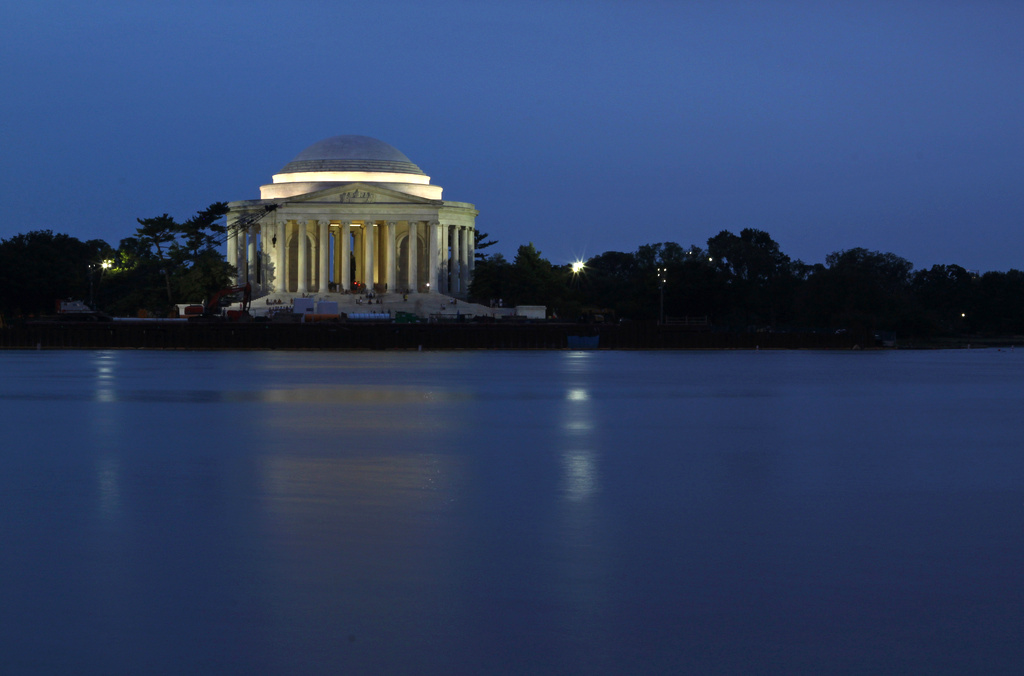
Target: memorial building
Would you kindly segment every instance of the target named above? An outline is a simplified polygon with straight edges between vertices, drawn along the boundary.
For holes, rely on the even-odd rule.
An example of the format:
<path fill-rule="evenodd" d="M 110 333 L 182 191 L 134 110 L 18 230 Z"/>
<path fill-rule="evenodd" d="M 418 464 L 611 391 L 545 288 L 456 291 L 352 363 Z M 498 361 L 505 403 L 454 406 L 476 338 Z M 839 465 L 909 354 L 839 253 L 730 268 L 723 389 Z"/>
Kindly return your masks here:
<path fill-rule="evenodd" d="M 254 297 L 276 294 L 299 295 L 372 291 L 379 293 L 432 293 L 465 298 L 473 270 L 475 217 L 479 213 L 471 203 L 442 200 L 442 186 L 432 185 L 429 177 L 400 151 L 384 142 L 366 136 L 348 135 L 327 138 L 304 149 L 261 189 L 260 199 L 229 203 L 227 257 L 237 271 L 236 284 L 251 283 Z"/>

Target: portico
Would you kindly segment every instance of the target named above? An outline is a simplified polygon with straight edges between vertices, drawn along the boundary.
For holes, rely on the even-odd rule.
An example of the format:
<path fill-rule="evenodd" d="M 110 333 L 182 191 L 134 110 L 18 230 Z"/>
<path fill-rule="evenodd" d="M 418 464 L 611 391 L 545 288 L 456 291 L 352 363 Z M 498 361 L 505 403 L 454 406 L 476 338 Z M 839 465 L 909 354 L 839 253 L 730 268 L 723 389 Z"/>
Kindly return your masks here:
<path fill-rule="evenodd" d="M 475 218 L 478 213 L 473 204 L 441 200 L 442 187 L 429 184 L 429 177 L 397 150 L 381 141 L 361 136 L 339 136 L 309 146 L 273 178 L 273 183 L 261 187 L 261 199 L 229 203 L 227 260 L 236 267 L 238 283 L 251 282 L 256 296 L 277 293 L 302 294 L 363 291 L 411 293 L 438 293 L 465 298 L 472 275 Z"/>

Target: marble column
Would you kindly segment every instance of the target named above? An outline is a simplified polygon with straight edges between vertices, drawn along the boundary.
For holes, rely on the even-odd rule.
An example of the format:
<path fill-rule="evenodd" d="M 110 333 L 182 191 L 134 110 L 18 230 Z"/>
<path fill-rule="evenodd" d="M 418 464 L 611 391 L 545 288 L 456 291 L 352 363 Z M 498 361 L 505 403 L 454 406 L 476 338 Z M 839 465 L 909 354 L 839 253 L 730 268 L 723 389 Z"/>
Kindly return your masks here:
<path fill-rule="evenodd" d="M 342 288 L 341 283 L 341 227 L 339 226 L 334 232 L 334 246 L 331 250 L 331 254 L 334 258 L 334 273 L 331 277 L 331 281 L 334 282 L 334 290 L 340 292 Z"/>
<path fill-rule="evenodd" d="M 418 272 L 417 265 L 418 243 L 418 222 L 414 221 L 408 221 L 407 255 L 407 289 L 414 293 L 418 291 Z"/>
<path fill-rule="evenodd" d="M 240 285 L 244 284 L 247 278 L 247 266 L 246 253 L 247 249 L 246 234 L 246 229 L 241 228 L 237 230 L 236 245 L 236 285 Z"/>
<path fill-rule="evenodd" d="M 439 227 L 440 233 L 440 259 L 439 282 L 438 293 L 449 294 L 449 225 L 443 224 Z"/>
<path fill-rule="evenodd" d="M 233 218 L 229 222 L 227 227 L 228 231 L 227 244 L 227 262 L 237 271 L 238 246 L 237 227 L 237 218 Z M 238 285 L 237 275 L 234 280 L 233 285 Z"/>
<path fill-rule="evenodd" d="M 469 287 L 470 270 L 468 258 L 469 254 L 469 246 L 468 241 L 471 236 L 471 230 L 467 227 L 459 227 L 459 234 L 460 251 L 459 262 L 459 285 L 460 293 L 464 296 L 468 295 Z"/>
<path fill-rule="evenodd" d="M 438 286 L 440 263 L 440 224 L 436 221 L 430 221 L 427 226 L 428 248 L 428 287 L 427 291 L 430 293 L 440 293 Z"/>
<path fill-rule="evenodd" d="M 475 227 L 467 228 L 467 238 L 468 250 L 467 254 L 468 262 L 468 278 L 472 279 L 472 274 L 475 269 Z"/>
<path fill-rule="evenodd" d="M 352 235 L 353 259 L 352 263 L 354 267 L 353 276 L 355 281 L 361 281 L 363 278 L 363 268 L 362 257 L 364 249 L 363 243 L 363 232 L 365 228 L 358 225 L 351 230 Z"/>
<path fill-rule="evenodd" d="M 308 293 L 309 265 L 309 250 L 307 238 L 308 228 L 308 221 L 304 220 L 297 221 L 297 229 L 296 244 L 298 247 L 298 276 L 296 292 L 300 294 Z"/>
<path fill-rule="evenodd" d="M 287 292 L 286 262 L 287 234 L 287 222 L 277 222 L 275 226 L 276 228 L 276 239 L 273 243 L 275 255 L 275 279 L 274 292 L 281 293 Z"/>
<path fill-rule="evenodd" d="M 387 240 L 386 287 L 388 292 L 395 292 L 397 289 L 397 280 L 396 233 L 397 221 L 387 221 Z"/>
<path fill-rule="evenodd" d="M 258 226 L 253 225 L 248 230 L 247 265 L 247 276 L 245 281 L 256 287 L 258 277 L 257 272 L 257 268 L 259 264 L 259 259 L 257 247 L 257 238 Z"/>
<path fill-rule="evenodd" d="M 368 219 L 364 221 L 364 281 L 367 290 L 374 290 L 375 258 L 375 231 L 373 221 Z"/>
<path fill-rule="evenodd" d="M 328 293 L 330 262 L 329 230 L 330 221 L 326 219 L 322 219 L 318 221 L 320 226 L 318 242 L 319 252 L 319 286 L 318 293 Z"/>
<path fill-rule="evenodd" d="M 464 292 L 459 283 L 460 277 L 460 234 L 461 227 L 456 225 L 451 229 L 451 253 L 450 276 L 450 292 L 454 295 L 460 295 Z"/>
<path fill-rule="evenodd" d="M 351 272 L 350 268 L 351 256 L 351 223 L 348 221 L 342 221 L 339 229 L 340 233 L 339 237 L 340 239 L 339 246 L 340 264 L 336 269 L 340 271 L 339 289 L 350 290 L 350 286 Z"/>

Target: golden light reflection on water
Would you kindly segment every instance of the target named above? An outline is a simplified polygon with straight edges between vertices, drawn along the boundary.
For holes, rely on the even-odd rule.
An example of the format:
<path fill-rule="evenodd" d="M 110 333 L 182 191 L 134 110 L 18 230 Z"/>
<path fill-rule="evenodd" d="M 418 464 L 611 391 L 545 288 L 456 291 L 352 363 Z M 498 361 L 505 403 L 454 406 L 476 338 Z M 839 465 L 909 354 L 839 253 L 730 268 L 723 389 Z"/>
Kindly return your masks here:
<path fill-rule="evenodd" d="M 332 519 L 342 515 L 344 521 L 351 523 L 351 518 L 357 514 L 372 521 L 392 521 L 410 512 L 441 507 L 453 499 L 453 479 L 456 473 L 455 463 L 449 455 L 413 454 L 365 455 L 353 457 L 305 457 L 269 456 L 262 461 L 261 471 L 266 495 L 270 501 L 271 512 L 277 517 L 291 520 L 298 518 L 296 525 L 313 516 Z M 343 513 L 335 512 L 335 508 L 343 508 Z"/>
<path fill-rule="evenodd" d="M 452 588 L 461 566 L 453 559 L 466 549 L 463 530 L 457 517 L 461 467 L 448 456 L 429 454 L 390 455 L 345 457 L 267 457 L 262 464 L 266 542 L 278 563 L 268 581 L 272 588 L 336 588 L 354 616 L 388 615 L 400 604 L 426 603 L 432 589 Z M 416 580 L 425 583 L 417 600 L 406 599 L 400 591 Z M 288 608 L 277 608 L 286 624 L 292 611 Z M 427 605 L 449 603 L 453 600 L 436 597 Z M 378 588 L 376 595 L 367 598 L 360 590 Z"/>
<path fill-rule="evenodd" d="M 260 394 L 258 403 L 272 405 L 264 408 L 262 418 L 254 424 L 277 436 L 319 434 L 331 438 L 357 433 L 385 432 L 389 435 L 408 435 L 408 444 L 414 448 L 417 436 L 450 428 L 455 416 L 453 407 L 470 399 L 468 394 L 435 389 L 395 388 L 376 386 L 348 387 L 331 386 L 310 388 L 268 390 Z"/>
<path fill-rule="evenodd" d="M 254 429 L 267 442 L 261 468 L 270 516 L 293 532 L 307 524 L 332 524 L 340 530 L 400 529 L 425 513 L 444 508 L 450 500 L 458 469 L 456 457 L 442 452 L 457 420 L 452 403 L 465 400 L 468 395 L 441 389 L 367 385 L 319 387 L 266 391 L 263 401 L 274 405 L 261 407 L 263 414 Z"/>
<path fill-rule="evenodd" d="M 439 389 L 367 385 L 358 387 L 316 387 L 268 393 L 255 434 L 262 437 L 264 452 L 257 463 L 264 539 L 272 566 L 267 569 L 266 585 L 269 611 L 282 627 L 306 621 L 309 610 L 274 602 L 274 598 L 318 597 L 327 589 L 335 606 L 321 609 L 327 622 L 339 612 L 351 618 L 351 635 L 369 641 L 384 620 L 398 612 L 445 623 L 445 606 L 458 602 L 441 595 L 445 589 L 457 589 L 461 563 L 454 559 L 466 550 L 464 522 L 458 518 L 464 470 L 463 455 L 446 453 L 458 418 L 452 403 L 466 396 Z"/>
<path fill-rule="evenodd" d="M 367 386 L 352 387 L 333 386 L 264 390 L 257 393 L 257 399 L 264 403 L 309 404 L 337 404 L 403 406 L 414 404 L 457 403 L 469 398 L 468 394 L 440 389 L 394 388 Z"/>

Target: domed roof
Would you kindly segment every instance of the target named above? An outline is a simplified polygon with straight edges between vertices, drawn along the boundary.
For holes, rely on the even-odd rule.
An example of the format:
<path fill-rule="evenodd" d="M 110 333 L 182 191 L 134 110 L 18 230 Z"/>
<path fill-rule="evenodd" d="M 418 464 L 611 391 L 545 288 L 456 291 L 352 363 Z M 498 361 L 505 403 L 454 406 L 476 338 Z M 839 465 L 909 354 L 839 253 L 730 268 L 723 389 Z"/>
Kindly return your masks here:
<path fill-rule="evenodd" d="M 401 152 L 389 144 L 370 137 L 357 135 L 342 135 L 325 139 L 310 146 L 300 153 L 282 169 L 281 174 L 316 172 L 378 172 L 412 174 L 424 176 L 424 172 Z"/>

